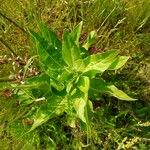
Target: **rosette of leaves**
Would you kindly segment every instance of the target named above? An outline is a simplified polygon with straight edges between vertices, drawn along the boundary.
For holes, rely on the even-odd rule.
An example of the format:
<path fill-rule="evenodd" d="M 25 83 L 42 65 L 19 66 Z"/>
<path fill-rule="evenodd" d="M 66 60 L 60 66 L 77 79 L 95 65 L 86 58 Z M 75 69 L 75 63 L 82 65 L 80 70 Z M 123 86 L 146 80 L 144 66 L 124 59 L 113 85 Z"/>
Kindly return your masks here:
<path fill-rule="evenodd" d="M 120 90 L 114 85 L 107 84 L 101 77 L 104 71 L 109 70 L 115 70 L 121 68 L 125 64 L 129 57 L 125 56 L 120 56 L 118 50 L 112 50 L 101 53 L 94 54 L 90 55 L 88 52 L 89 47 L 94 43 L 96 39 L 96 35 L 95 31 L 92 31 L 87 38 L 85 42 L 81 45 L 79 41 L 80 36 L 83 22 L 76 26 L 72 32 L 64 31 L 62 42 L 57 38 L 57 35 L 44 24 L 39 22 L 39 32 L 35 32 L 30 29 L 30 34 L 34 42 L 37 51 L 42 73 L 35 77 L 26 80 L 25 83 L 19 91 L 18 94 L 18 98 L 25 104 L 35 103 L 31 106 L 33 110 L 29 117 L 33 118 L 34 122 L 31 129 L 32 130 L 46 122 L 50 119 L 58 116 L 64 113 L 67 115 L 68 123 L 71 127 L 76 127 L 76 123 L 80 123 L 82 128 L 89 132 L 90 132 L 90 117 L 93 111 L 92 107 L 92 103 L 89 99 L 90 94 L 97 92 L 107 93 L 121 100 L 133 101 L 135 100 Z M 97 74 L 99 74 L 99 78 L 95 78 Z M 42 101 L 40 100 L 45 100 L 39 104 L 38 101 Z"/>

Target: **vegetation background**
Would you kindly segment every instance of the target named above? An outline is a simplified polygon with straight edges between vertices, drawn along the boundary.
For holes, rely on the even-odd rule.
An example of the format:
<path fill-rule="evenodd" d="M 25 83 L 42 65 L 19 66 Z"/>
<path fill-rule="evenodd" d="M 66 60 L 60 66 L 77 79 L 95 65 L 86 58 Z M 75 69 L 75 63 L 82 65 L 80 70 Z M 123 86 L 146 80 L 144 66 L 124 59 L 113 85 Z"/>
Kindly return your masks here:
<path fill-rule="evenodd" d="M 133 0 L 129 1 L 125 0 L 42 0 L 0 0 L 0 85 L 0 145 L 1 149 L 12 149 L 17 150 L 22 149 L 26 150 L 35 149 L 91 149 L 95 150 L 97 149 L 120 150 L 124 149 L 129 150 L 146 150 L 150 149 L 150 116 L 149 112 L 150 108 L 150 1 L 146 0 Z M 84 137 L 82 131 L 66 127 L 63 116 L 52 120 L 46 124 L 38 128 L 31 133 L 25 133 L 30 127 L 30 122 L 23 120 L 26 110 L 15 103 L 17 102 L 12 96 L 10 91 L 4 91 L 3 87 L 8 76 L 17 76 L 19 79 L 19 73 L 24 64 L 19 63 L 18 57 L 22 58 L 24 61 L 29 59 L 31 56 L 36 54 L 36 52 L 31 44 L 27 33 L 29 28 L 32 29 L 37 30 L 37 20 L 42 19 L 46 24 L 56 32 L 61 39 L 64 28 L 71 30 L 83 19 L 83 31 L 81 41 L 85 38 L 90 31 L 96 30 L 98 35 L 97 42 L 90 50 L 93 53 L 105 51 L 113 48 L 118 49 L 124 54 L 131 56 L 131 57 L 127 64 L 123 68 L 116 72 L 105 73 L 104 78 L 114 83 L 129 94 L 138 99 L 136 102 L 126 102 L 116 100 L 105 95 L 101 96 L 95 105 L 95 111 L 92 123 L 92 140 L 89 146 L 84 143 Z M 30 73 L 33 73 L 34 68 L 38 71 L 38 67 L 34 63 Z"/>

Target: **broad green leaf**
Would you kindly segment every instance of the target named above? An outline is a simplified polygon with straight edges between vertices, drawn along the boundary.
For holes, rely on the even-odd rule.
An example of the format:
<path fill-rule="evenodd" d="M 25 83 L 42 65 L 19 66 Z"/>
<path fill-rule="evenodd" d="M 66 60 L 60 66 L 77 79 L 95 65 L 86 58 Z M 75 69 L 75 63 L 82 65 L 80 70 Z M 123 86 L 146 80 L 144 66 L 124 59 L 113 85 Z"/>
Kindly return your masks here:
<path fill-rule="evenodd" d="M 88 97 L 89 83 L 89 78 L 85 76 L 81 76 L 78 81 L 77 84 L 77 88 L 79 89 L 75 91 L 75 95 L 73 97 L 74 100 L 73 101 L 74 103 L 73 104 L 76 111 L 76 113 L 77 117 L 81 119 L 83 122 L 87 124 L 88 122 L 88 116 L 86 116 L 87 102 Z"/>
<path fill-rule="evenodd" d="M 51 78 L 51 83 L 50 83 L 53 87 L 59 91 L 62 91 L 64 88 L 64 84 L 62 82 L 52 79 Z"/>
<path fill-rule="evenodd" d="M 120 90 L 116 87 L 113 85 L 107 86 L 108 88 L 108 93 L 109 93 L 113 96 L 121 100 L 133 101 L 138 100 L 130 97 L 125 93 L 121 90 Z"/>
<path fill-rule="evenodd" d="M 64 32 L 64 34 L 62 46 L 62 52 L 63 58 L 67 65 L 70 66 L 71 69 L 77 71 L 83 70 L 84 66 L 84 64 L 81 58 L 80 54 L 80 50 L 75 43 L 72 38 L 69 34 L 68 32 Z"/>
<path fill-rule="evenodd" d="M 95 94 L 93 93 L 98 92 L 99 93 L 108 91 L 107 85 L 105 81 L 102 79 L 92 79 L 90 83 L 90 91 L 88 91 L 92 93 L 89 95 Z"/>
<path fill-rule="evenodd" d="M 86 103 L 84 99 L 80 98 L 76 99 L 75 98 L 74 105 L 74 109 L 75 107 L 77 117 L 83 121 L 85 123 L 87 123 L 86 119 L 85 112 Z"/>
<path fill-rule="evenodd" d="M 34 122 L 30 130 L 31 132 L 33 130 L 44 123 L 48 121 L 51 117 L 48 111 L 45 111 L 40 108 L 39 108 L 36 113 L 34 117 Z"/>
<path fill-rule="evenodd" d="M 94 76 L 97 73 L 102 73 L 109 68 L 109 67 L 112 63 L 115 58 L 117 57 L 118 53 L 118 51 L 116 50 L 112 50 L 110 51 L 109 51 L 102 53 L 95 54 L 90 56 L 85 59 L 84 60 L 85 65 L 86 63 L 86 67 L 84 71 L 84 72 L 86 75 L 90 75 Z"/>
<path fill-rule="evenodd" d="M 36 128 L 46 122 L 50 119 L 54 117 L 56 117 L 60 115 L 65 111 L 67 106 L 67 102 L 65 97 L 55 96 L 50 97 L 52 98 L 47 99 L 47 103 L 43 105 L 38 109 L 33 117 L 34 121 L 34 122 L 30 131 L 34 130 Z"/>
<path fill-rule="evenodd" d="M 96 93 L 108 93 L 113 96 L 121 100 L 133 101 L 136 100 L 136 99 L 129 97 L 127 94 L 120 90 L 116 87 L 113 85 L 107 85 L 107 84 L 104 80 L 100 79 L 92 79 L 91 81 L 89 95 Z"/>
<path fill-rule="evenodd" d="M 68 32 L 66 30 L 64 33 L 62 47 L 62 52 L 63 58 L 67 65 L 73 67 L 75 63 L 75 61 L 79 59 L 80 57 L 79 49 L 77 47 L 71 38 Z"/>
<path fill-rule="evenodd" d="M 32 85 L 32 84 L 37 86 L 38 88 L 39 86 L 40 85 L 44 83 L 50 84 L 50 77 L 48 75 L 44 74 L 39 74 L 39 75 L 31 77 L 32 78 L 27 78 L 25 82 L 25 84 L 29 84 Z"/>
<path fill-rule="evenodd" d="M 70 72 L 69 73 L 69 68 L 66 67 L 62 74 L 59 76 L 58 76 L 57 80 L 61 82 L 66 82 L 67 83 L 72 79 L 74 74 Z"/>
<path fill-rule="evenodd" d="M 29 30 L 32 37 L 33 37 L 34 41 L 34 42 L 36 45 L 37 51 L 41 62 L 44 63 L 45 60 L 48 56 L 48 52 L 47 54 L 46 50 L 42 49 L 40 51 L 40 47 L 42 46 L 39 45 L 40 43 L 46 46 L 47 48 L 47 41 L 46 43 L 43 37 L 42 37 L 37 33 L 31 30 Z"/>
<path fill-rule="evenodd" d="M 105 91 L 109 91 L 108 90 L 106 83 L 103 79 L 99 78 L 97 79 L 93 78 L 95 79 L 91 79 L 90 82 L 90 88 L 88 92 L 88 97 L 89 95 L 90 99 L 95 100 L 99 100 L 100 98 L 100 94 L 103 93 L 108 93 Z"/>
<path fill-rule="evenodd" d="M 39 22 L 38 24 L 41 34 L 42 32 L 42 37 L 49 43 L 47 44 L 54 46 L 52 47 L 56 47 L 54 48 L 57 49 L 61 50 L 61 46 L 62 46 L 61 42 L 57 37 L 57 35 L 44 24 L 45 23 Z"/>
<path fill-rule="evenodd" d="M 71 36 L 73 41 L 75 41 L 75 43 L 79 48 L 79 40 L 82 28 L 83 24 L 82 20 L 73 30 L 70 34 Z"/>
<path fill-rule="evenodd" d="M 89 101 L 85 102 L 85 100 L 81 98 L 76 99 L 74 101 L 74 105 L 73 105 L 76 111 L 76 115 L 84 124 L 85 122 L 85 128 L 84 128 L 86 131 L 90 129 L 90 126 L 89 117 L 93 111 L 93 107 L 91 101 Z"/>
<path fill-rule="evenodd" d="M 130 57 L 124 56 L 118 56 L 118 59 L 117 57 L 109 67 L 108 69 L 111 70 L 116 70 L 120 68 L 126 63 L 129 58 Z"/>
<path fill-rule="evenodd" d="M 49 70 L 51 72 L 56 71 L 58 72 L 64 69 L 64 62 L 59 52 L 57 52 L 57 51 L 54 47 L 50 47 L 47 42 L 43 42 L 45 43 L 39 43 L 39 45 L 37 47 L 39 55 L 40 59 L 41 57 L 41 63 L 42 61 L 44 65 L 47 66 L 48 69 L 46 70 Z M 45 55 L 45 56 L 44 58 L 44 53 Z M 44 52 L 48 52 L 46 53 Z"/>
<path fill-rule="evenodd" d="M 85 94 L 87 94 L 88 93 L 90 81 L 88 77 L 84 76 L 81 76 L 79 79 L 78 84 L 77 82 L 77 86 L 80 90 L 81 91 Z"/>
<path fill-rule="evenodd" d="M 44 74 L 40 75 L 38 75 L 38 76 L 27 79 L 24 84 L 18 85 L 17 88 L 20 89 L 18 93 L 17 94 L 17 98 L 23 105 L 26 104 L 27 104 L 37 101 L 37 99 L 38 99 L 44 96 L 44 97 L 48 97 L 52 95 L 51 91 L 50 80 L 49 76 Z"/>
<path fill-rule="evenodd" d="M 69 94 L 73 93 L 71 91 L 76 88 L 77 84 L 76 86 L 76 83 L 78 79 L 78 73 L 73 73 L 71 74 L 70 75 L 70 76 L 66 82 L 66 90 L 68 94 Z"/>
<path fill-rule="evenodd" d="M 49 76 L 45 74 L 42 74 L 28 79 L 27 79 L 24 84 L 18 85 L 18 88 L 21 89 L 25 90 L 26 91 L 32 91 L 32 93 L 35 98 L 42 97 L 44 93 L 45 96 L 45 93 L 50 93 L 51 86 L 50 85 L 50 78 Z"/>
<path fill-rule="evenodd" d="M 87 39 L 84 45 L 83 46 L 87 51 L 90 47 L 91 46 L 96 42 L 96 32 L 95 31 L 91 31 L 88 37 L 87 38 Z"/>
<path fill-rule="evenodd" d="M 86 112 L 87 102 L 89 86 L 89 78 L 85 76 L 82 76 L 78 78 L 79 79 L 74 80 L 67 85 L 67 91 L 69 92 L 68 95 L 69 102 L 67 103 L 72 104 L 73 104 L 73 106 L 76 112 L 76 117 L 80 119 L 85 123 L 88 125 L 87 122 L 88 124 L 88 116 L 86 116 Z M 69 106 L 71 107 L 70 104 Z"/>
<path fill-rule="evenodd" d="M 53 46 L 48 44 L 48 42 L 44 40 L 41 36 L 33 31 L 30 31 L 30 32 L 35 39 L 36 43 L 36 46 L 40 60 L 42 64 L 44 70 L 50 77 L 57 78 L 57 76 L 61 74 L 63 72 L 64 68 L 64 64 L 65 64 L 62 57 L 60 50 Z"/>

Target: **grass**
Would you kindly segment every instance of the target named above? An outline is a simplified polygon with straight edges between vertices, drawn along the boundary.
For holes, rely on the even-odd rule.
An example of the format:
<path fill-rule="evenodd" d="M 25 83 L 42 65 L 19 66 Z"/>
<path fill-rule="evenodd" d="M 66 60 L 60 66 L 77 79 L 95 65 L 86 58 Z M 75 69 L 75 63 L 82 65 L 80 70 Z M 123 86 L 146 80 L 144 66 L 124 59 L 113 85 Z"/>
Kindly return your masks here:
<path fill-rule="evenodd" d="M 58 118 L 51 121 L 29 134 L 26 134 L 30 126 L 27 120 L 24 120 L 27 111 L 17 105 L 15 97 L 6 98 L 8 97 L 3 96 L 3 88 L 0 89 L 1 98 L 0 99 L 0 147 L 3 149 L 13 149 L 17 150 L 22 149 L 26 150 L 31 149 L 95 149 L 116 149 L 120 150 L 122 149 L 145 150 L 149 149 L 150 135 L 149 129 L 150 125 L 149 111 L 150 107 L 150 75 L 150 27 L 150 3 L 146 0 L 121 1 L 117 0 L 113 1 L 109 0 L 88 0 L 76 1 L 70 0 L 66 1 L 62 0 L 48 1 L 49 0 L 39 1 L 36 0 L 30 1 L 9 0 L 11 1 L 4 1 L 0 7 L 0 12 L 12 20 L 10 21 L 0 15 L 0 36 L 18 56 L 29 59 L 32 55 L 37 54 L 29 41 L 28 35 L 23 32 L 13 22 L 26 31 L 30 28 L 33 29 L 37 29 L 37 20 L 41 19 L 61 37 L 63 29 L 67 28 L 67 29 L 71 30 L 82 20 L 84 21 L 83 34 L 83 38 L 93 29 L 97 31 L 98 35 L 96 46 L 98 47 L 97 51 L 104 51 L 108 49 L 115 48 L 120 50 L 122 54 L 126 54 L 131 56 L 131 58 L 124 68 L 114 73 L 105 73 L 103 77 L 111 82 L 116 83 L 116 85 L 128 93 L 138 98 L 138 101 L 133 103 L 127 102 L 121 102 L 104 95 L 99 95 L 97 103 L 95 103 L 95 111 L 94 116 L 92 119 L 92 137 L 89 145 L 86 145 L 85 140 L 85 136 L 79 128 L 73 129 L 69 128 L 65 123 L 65 116 L 61 116 Z M 15 70 L 12 65 L 12 61 L 8 61 L 8 63 L 0 64 L 0 78 L 10 75 L 15 75 L 24 67 L 15 65 Z M 6 59 L 13 58 L 9 48 L 0 42 L 0 54 L 2 58 L 6 55 Z M 95 52 L 97 50 L 93 48 Z"/>

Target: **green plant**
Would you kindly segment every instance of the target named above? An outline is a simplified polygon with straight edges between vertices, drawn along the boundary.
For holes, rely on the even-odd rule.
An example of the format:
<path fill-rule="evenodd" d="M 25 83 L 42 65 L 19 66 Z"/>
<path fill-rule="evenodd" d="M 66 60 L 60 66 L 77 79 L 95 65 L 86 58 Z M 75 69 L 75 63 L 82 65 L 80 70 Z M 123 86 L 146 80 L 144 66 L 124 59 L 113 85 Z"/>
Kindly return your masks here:
<path fill-rule="evenodd" d="M 149 77 L 149 57 L 150 44 L 149 28 L 148 27 L 150 18 L 148 13 L 149 5 L 149 1 L 145 0 L 123 1 L 98 0 L 92 1 L 83 0 L 75 1 L 61 1 L 57 0 L 53 1 L 18 1 L 14 1 L 3 1 L 1 8 L 1 12 L 26 30 L 29 28 L 33 30 L 36 26 L 36 19 L 40 18 L 54 30 L 61 37 L 63 28 L 72 29 L 80 20 L 84 20 L 84 30 L 81 30 L 84 36 L 92 30 L 96 30 L 98 36 L 96 46 L 99 50 L 115 48 L 120 50 L 125 54 L 132 56 L 125 67 L 116 71 L 106 71 L 101 77 L 130 94 L 131 91 L 134 91 L 133 96 L 138 97 L 139 101 L 133 102 L 116 101 L 113 97 L 109 97 L 104 94 L 95 96 L 95 91 L 89 92 L 89 99 L 93 102 L 94 112 L 90 121 L 91 122 L 92 142 L 90 142 L 91 148 L 86 149 L 117 149 L 118 145 L 122 149 L 148 149 L 149 138 L 149 127 L 138 127 L 138 122 L 149 122 L 149 98 L 150 94 Z M 34 110 L 33 110 L 26 116 L 21 116 L 22 112 L 28 112 L 29 108 L 35 109 L 35 113 L 39 109 L 40 105 L 46 105 L 47 101 L 38 101 L 44 92 L 37 86 L 32 89 L 33 93 L 27 87 L 31 86 L 25 81 L 26 88 L 22 88 L 19 92 L 18 99 L 23 104 L 32 103 L 24 108 L 24 106 L 16 104 L 16 99 L 5 98 L 4 100 L 2 95 L 4 87 L 10 87 L 10 82 L 4 84 L 0 83 L 0 93 L 1 97 L 0 108 L 0 130 L 6 131 L 7 135 L 2 132 L 0 134 L 0 145 L 1 149 L 27 149 L 21 147 L 25 144 L 30 145 L 28 149 L 33 149 L 33 144 L 30 142 L 39 137 L 42 141 L 34 141 L 38 145 L 42 145 L 41 149 L 46 149 L 42 147 L 47 144 L 47 138 L 50 138 L 48 143 L 52 143 L 51 139 L 56 143 L 57 149 L 76 149 L 74 142 L 80 144 L 85 143 L 84 133 L 78 128 L 69 130 L 69 131 L 64 130 L 64 125 L 66 128 L 66 114 L 62 115 L 49 120 L 48 122 L 34 130 L 33 135 L 36 131 L 38 135 L 36 137 L 29 133 L 27 136 L 20 137 L 31 128 L 31 125 L 22 125 L 22 119 L 30 122 L 29 118 L 33 118 Z M 19 57 L 28 58 L 36 53 L 35 49 L 32 48 L 29 43 L 26 36 L 13 24 L 1 16 L 0 15 L 1 25 L 1 37 L 15 52 Z M 4 80 L 7 75 L 16 75 L 18 70 L 23 70 L 22 65 L 14 71 L 12 63 L 8 62 L 8 63 L 0 65 L 0 77 Z M 9 49 L 5 45 L 0 42 L 1 49 L 0 54 L 2 56 L 7 55 L 6 59 L 11 57 Z M 124 145 L 128 145 L 137 136 L 142 138 L 142 141 L 139 139 L 135 145 L 128 148 Z M 71 147 L 60 147 L 60 145 L 68 146 L 68 142 Z M 6 120 L 8 123 L 6 127 L 4 125 Z M 27 92 L 21 97 L 21 93 Z M 99 100 L 100 101 L 95 101 L 95 97 Z M 48 95 L 44 97 L 48 100 Z M 68 137 L 68 132 L 72 138 Z M 50 126 L 50 134 L 48 126 Z M 25 131 L 21 130 L 25 127 Z M 41 137 L 40 133 L 44 134 Z M 64 136 L 67 135 L 67 140 Z M 37 101 L 33 101 L 37 98 Z M 14 103 L 11 105 L 8 103 Z M 55 129 L 51 127 L 53 125 Z M 37 145 L 35 149 L 38 149 Z M 3 135 L 4 139 L 1 138 Z"/>
<path fill-rule="evenodd" d="M 34 122 L 30 131 L 41 125 L 46 122 L 50 119 L 66 112 L 68 124 L 72 127 L 76 127 L 78 122 L 83 130 L 87 131 L 88 136 L 90 136 L 90 114 L 92 113 L 93 109 L 92 103 L 89 99 L 89 97 L 95 94 L 100 93 L 108 93 L 113 96 L 118 98 L 118 99 L 131 101 L 135 100 L 113 85 L 107 84 L 101 77 L 104 71 L 109 70 L 114 70 L 118 69 L 124 65 L 129 58 L 130 57 L 124 56 L 119 56 L 119 52 L 116 50 L 112 50 L 102 53 L 94 54 L 89 56 L 88 50 L 91 45 L 95 42 L 96 37 L 96 33 L 92 31 L 83 45 L 80 45 L 79 39 L 80 37 L 82 26 L 82 21 L 70 34 L 67 30 L 64 33 L 62 42 L 58 39 L 55 33 L 48 29 L 46 25 L 40 22 L 38 25 L 41 32 L 37 33 L 31 30 L 30 31 L 31 36 L 35 44 L 38 53 L 40 64 L 42 70 L 41 74 L 35 77 L 29 79 L 25 79 L 25 83 L 21 85 L 17 85 L 17 88 L 20 89 L 17 93 L 17 97 L 23 105 L 27 105 L 31 104 L 32 108 L 27 115 L 28 117 L 33 119 Z"/>

